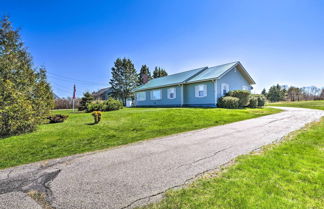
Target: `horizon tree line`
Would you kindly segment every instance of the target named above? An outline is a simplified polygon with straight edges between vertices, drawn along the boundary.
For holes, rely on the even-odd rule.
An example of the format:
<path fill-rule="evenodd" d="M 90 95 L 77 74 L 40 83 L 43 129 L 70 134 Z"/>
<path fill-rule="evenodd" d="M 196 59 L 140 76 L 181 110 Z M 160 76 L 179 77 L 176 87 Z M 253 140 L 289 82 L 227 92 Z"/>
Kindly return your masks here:
<path fill-rule="evenodd" d="M 268 91 L 264 88 L 261 93 L 262 94 L 270 101 L 272 102 L 287 101 L 292 101 L 311 100 L 324 100 L 324 88 L 319 88 L 314 86 L 304 87 L 297 87 L 293 86 L 281 85 L 277 84 L 270 87 Z"/>

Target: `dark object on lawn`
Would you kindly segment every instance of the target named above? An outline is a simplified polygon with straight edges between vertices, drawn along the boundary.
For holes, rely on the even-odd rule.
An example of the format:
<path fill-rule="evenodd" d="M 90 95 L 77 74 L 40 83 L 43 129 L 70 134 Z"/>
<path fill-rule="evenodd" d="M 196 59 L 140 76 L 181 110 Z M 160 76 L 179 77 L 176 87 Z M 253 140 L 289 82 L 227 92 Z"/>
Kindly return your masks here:
<path fill-rule="evenodd" d="M 99 111 L 94 111 L 93 113 L 92 111 L 92 115 L 94 118 L 94 123 L 97 124 L 100 122 L 102 113 Z"/>
<path fill-rule="evenodd" d="M 47 117 L 47 118 L 49 121 L 49 123 L 59 123 L 64 122 L 64 119 L 65 121 L 68 117 L 68 115 L 55 114 L 57 115 L 52 115 Z"/>

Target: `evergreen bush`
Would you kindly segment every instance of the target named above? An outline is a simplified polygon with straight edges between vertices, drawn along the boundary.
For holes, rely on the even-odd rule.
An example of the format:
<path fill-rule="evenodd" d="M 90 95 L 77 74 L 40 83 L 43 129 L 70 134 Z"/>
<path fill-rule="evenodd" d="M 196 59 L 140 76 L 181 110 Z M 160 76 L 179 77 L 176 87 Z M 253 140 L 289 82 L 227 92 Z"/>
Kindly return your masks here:
<path fill-rule="evenodd" d="M 111 111 L 118 110 L 123 108 L 123 106 L 122 102 L 119 101 L 112 98 L 107 99 L 109 100 L 103 101 L 99 100 L 95 101 L 92 102 L 87 105 L 87 110 L 88 112 L 97 111 Z"/>
<path fill-rule="evenodd" d="M 249 103 L 248 107 L 253 108 L 257 108 L 258 106 L 258 97 L 253 95 L 252 94 L 249 98 Z"/>
<path fill-rule="evenodd" d="M 258 100 L 258 107 L 261 107 L 265 106 L 266 102 L 266 97 L 263 95 L 256 95 Z"/>
<path fill-rule="evenodd" d="M 85 92 L 83 95 L 83 97 L 81 99 L 80 104 L 78 108 L 79 111 L 82 111 L 87 110 L 87 105 L 93 101 L 94 99 L 93 95 L 89 92 Z"/>
<path fill-rule="evenodd" d="M 235 109 L 239 108 L 239 98 L 228 96 L 224 96 L 226 97 L 222 97 L 218 99 L 218 107 L 230 109 Z"/>
<path fill-rule="evenodd" d="M 230 91 L 227 96 L 235 97 L 239 99 L 239 108 L 243 108 L 247 106 L 248 106 L 249 102 L 249 100 L 250 92 L 246 90 L 233 90 L 235 91 Z"/>

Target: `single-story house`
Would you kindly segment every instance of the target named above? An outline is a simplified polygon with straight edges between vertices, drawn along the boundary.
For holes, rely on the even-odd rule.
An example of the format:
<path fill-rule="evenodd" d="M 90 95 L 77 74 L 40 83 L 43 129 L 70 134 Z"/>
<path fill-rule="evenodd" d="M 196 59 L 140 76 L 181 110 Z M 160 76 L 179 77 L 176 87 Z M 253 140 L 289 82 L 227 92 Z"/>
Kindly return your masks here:
<path fill-rule="evenodd" d="M 232 90 L 245 90 L 252 91 L 252 86 L 255 82 L 248 73 L 240 62 L 233 62 L 231 63 L 210 67 L 204 67 L 183 72 L 151 80 L 147 83 L 138 87 L 134 90 L 135 94 L 135 106 L 139 107 L 150 106 L 171 106 L 183 107 L 187 106 L 208 107 L 216 107 L 218 98 L 225 95 L 228 92 Z"/>
<path fill-rule="evenodd" d="M 92 93 L 95 99 L 98 100 L 106 100 L 110 97 L 112 96 L 113 92 L 113 91 L 112 87 L 109 87 L 101 89 L 99 91 Z"/>

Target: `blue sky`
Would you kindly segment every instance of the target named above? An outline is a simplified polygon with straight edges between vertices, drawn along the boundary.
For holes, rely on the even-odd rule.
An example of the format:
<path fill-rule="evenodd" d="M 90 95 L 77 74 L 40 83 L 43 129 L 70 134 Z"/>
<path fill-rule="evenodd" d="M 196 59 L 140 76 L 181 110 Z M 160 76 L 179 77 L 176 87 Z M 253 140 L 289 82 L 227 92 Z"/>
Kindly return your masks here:
<path fill-rule="evenodd" d="M 125 57 L 132 59 L 138 71 L 142 64 L 147 64 L 152 71 L 155 65 L 165 68 L 170 74 L 204 66 L 211 66 L 239 60 L 256 81 L 255 91 L 259 92 L 264 88 L 276 83 L 303 86 L 314 85 L 324 87 L 324 1 L 310 0 L 285 0 L 277 1 L 229 0 L 223 1 L 185 0 L 173 1 L 165 0 L 155 1 L 151 0 L 81 1 L 32 1 L 0 0 L 0 15 L 10 15 L 15 27 L 20 28 L 23 39 L 34 59 L 34 64 L 38 66 L 42 65 L 47 67 L 49 79 L 56 94 L 60 96 L 72 96 L 73 84 L 77 84 L 77 93 L 80 97 L 84 91 L 93 91 L 107 86 L 110 78 L 110 70 L 116 58 Z"/>

